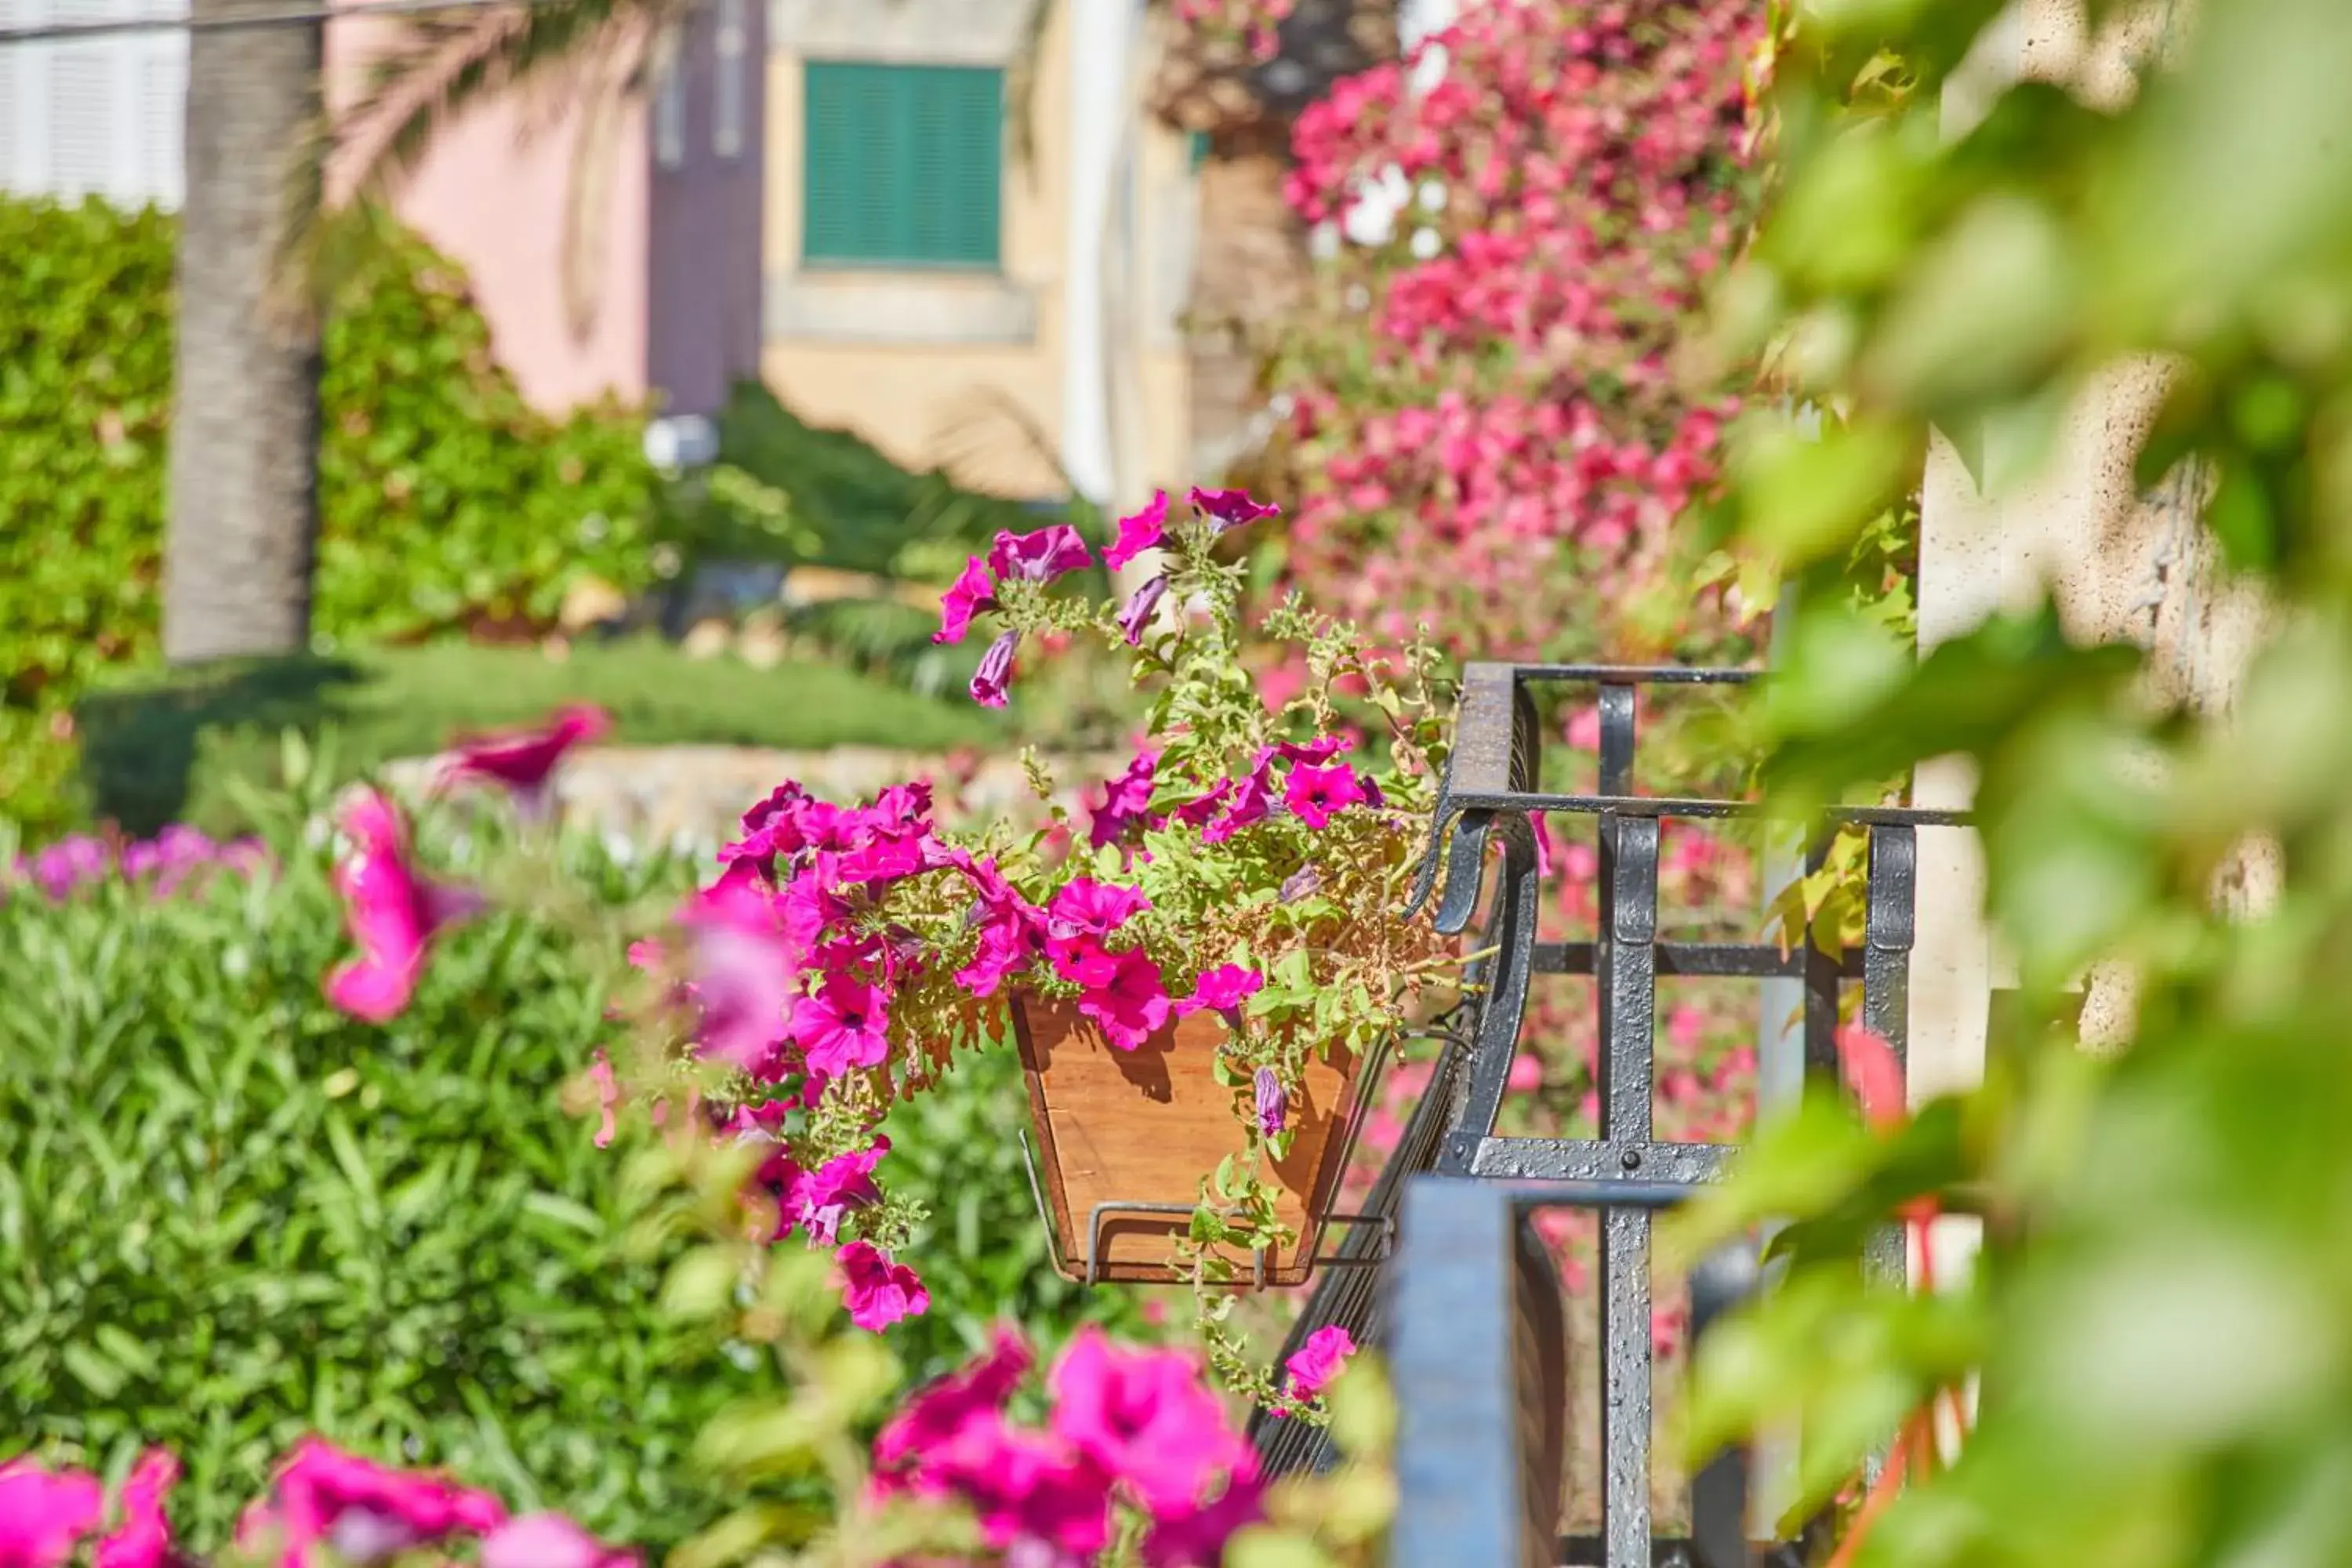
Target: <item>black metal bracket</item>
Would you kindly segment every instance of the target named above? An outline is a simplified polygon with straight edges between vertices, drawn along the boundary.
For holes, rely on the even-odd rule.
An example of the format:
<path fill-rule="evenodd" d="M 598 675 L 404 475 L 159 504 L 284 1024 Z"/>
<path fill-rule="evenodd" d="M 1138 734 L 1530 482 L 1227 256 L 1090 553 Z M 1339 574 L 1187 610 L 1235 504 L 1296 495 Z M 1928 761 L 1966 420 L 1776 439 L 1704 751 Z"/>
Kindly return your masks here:
<path fill-rule="evenodd" d="M 1694 1479 L 1692 1537 L 1675 1542 L 1655 1535 L 1651 1516 L 1651 1222 L 1654 1212 L 1722 1173 L 1733 1149 L 1654 1140 L 1655 982 L 1662 973 L 1799 979 L 1803 988 L 1803 1052 L 1808 1074 L 1833 1074 L 1841 987 L 1860 982 L 1863 1018 L 1905 1057 L 1918 827 L 1967 825 L 1965 814 L 1881 806 L 1833 807 L 1813 822 L 1809 865 L 1818 868 L 1833 829 L 1855 826 L 1869 836 L 1869 882 L 1863 946 L 1826 952 L 1808 934 L 1790 945 L 1661 940 L 1657 903 L 1661 825 L 1666 820 L 1758 818 L 1757 803 L 1635 795 L 1636 689 L 1648 685 L 1740 685 L 1757 678 L 1754 669 L 1475 663 L 1465 671 L 1454 742 L 1409 909 L 1433 907 L 1439 931 L 1464 932 L 1486 911 L 1473 981 L 1477 1000 L 1453 1070 L 1433 1087 L 1368 1209 L 1406 1205 L 1402 1243 L 1386 1278 L 1409 1462 L 1444 1468 L 1453 1491 L 1406 1482 L 1393 1559 L 1396 1563 L 1559 1561 L 1559 1543 L 1531 1546 L 1533 1524 L 1507 1540 L 1496 1475 L 1444 1455 L 1479 1455 L 1475 1466 L 1501 1465 L 1502 1394 L 1472 1410 L 1438 1384 L 1439 1370 L 1467 1352 L 1463 1339 L 1527 1286 L 1513 1226 L 1480 1205 L 1590 1206 L 1601 1211 L 1602 1531 L 1575 1561 L 1618 1568 L 1678 1560 L 1696 1568 L 1748 1568 L 1790 1544 L 1745 1542 L 1745 1458 L 1731 1455 Z M 1585 1140 L 1504 1138 L 1495 1133 L 1533 974 L 1593 975 L 1601 1047 L 1598 1062 L 1599 1138 Z M 1597 929 L 1590 940 L 1538 943 L 1535 825 L 1547 815 L 1593 817 L 1599 855 Z M 1561 682 L 1595 688 L 1600 721 L 1598 791 L 1588 795 L 1543 793 L 1536 687 Z M 1339 1321 L 1363 1341 L 1382 1313 L 1359 1279 L 1327 1279 L 1300 1318 L 1286 1352 L 1318 1327 Z M 1695 1328 L 1720 1317 L 1735 1264 L 1709 1262 L 1717 1276 L 1693 1282 Z M 1285 1447 L 1256 1428 L 1270 1469 L 1328 1466 L 1328 1446 Z M 1870 1266 L 1893 1279 L 1906 1271 L 1900 1235 L 1873 1237 Z M 1414 1432 L 1441 1433 L 1436 1447 L 1415 1448 Z"/>

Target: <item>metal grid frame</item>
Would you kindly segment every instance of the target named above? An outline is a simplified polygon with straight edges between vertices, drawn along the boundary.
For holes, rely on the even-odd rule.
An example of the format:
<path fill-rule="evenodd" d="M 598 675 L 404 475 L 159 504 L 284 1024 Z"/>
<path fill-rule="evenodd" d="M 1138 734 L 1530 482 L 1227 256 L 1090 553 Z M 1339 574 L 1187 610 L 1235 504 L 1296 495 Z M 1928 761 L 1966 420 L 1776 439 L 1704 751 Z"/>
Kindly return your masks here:
<path fill-rule="evenodd" d="M 1477 1206 L 1565 1205 L 1601 1211 L 1602 1531 L 1596 1540 L 1559 1542 L 1554 1561 L 1630 1568 L 1673 1561 L 1710 1568 L 1745 1566 L 1745 1465 L 1737 1455 L 1694 1478 L 1692 1539 L 1657 1538 L 1651 1510 L 1651 1234 L 1654 1211 L 1722 1173 L 1733 1146 L 1657 1141 L 1654 1130 L 1655 981 L 1664 974 L 1798 980 L 1804 994 L 1799 1044 L 1805 1075 L 1833 1074 L 1840 987 L 1859 982 L 1864 1019 L 1905 1059 L 1918 826 L 1967 825 L 1963 814 L 1895 807 L 1845 807 L 1822 814 L 1806 865 L 1819 867 L 1832 828 L 1853 825 L 1869 834 L 1864 943 L 1832 955 L 1810 942 L 1788 954 L 1770 943 L 1663 941 L 1657 924 L 1659 830 L 1664 820 L 1755 817 L 1753 802 L 1634 795 L 1637 691 L 1644 686 L 1744 685 L 1759 673 L 1748 668 L 1476 663 L 1465 671 L 1454 753 L 1442 784 L 1413 907 L 1435 897 L 1438 929 L 1461 933 L 1486 907 L 1477 998 L 1366 1209 L 1405 1213 L 1399 1253 L 1389 1268 L 1322 1281 L 1285 1351 L 1327 1323 L 1391 1342 L 1405 1421 L 1403 1462 L 1447 1470 L 1457 1488 L 1471 1485 L 1485 1443 L 1465 1443 L 1459 1420 L 1429 1421 L 1458 1399 L 1436 1371 L 1468 1352 L 1449 1313 L 1412 1304 L 1454 1288 L 1503 1303 L 1513 1290 L 1509 1249 L 1461 1250 L 1501 1223 Z M 1507 1139 L 1495 1131 L 1535 973 L 1591 973 L 1596 982 L 1600 1126 L 1595 1139 Z M 1547 814 L 1595 817 L 1599 859 L 1597 927 L 1590 941 L 1538 942 L 1534 821 Z M 1601 722 L 1598 793 L 1547 794 L 1538 789 L 1542 740 L 1531 689 L 1565 683 L 1595 689 Z M 1406 1485 L 1394 1561 L 1519 1562 L 1486 1550 L 1505 1522 L 1483 1513 L 1474 1535 L 1435 1555 L 1423 1507 L 1469 1529 L 1458 1501 L 1436 1510 L 1436 1492 Z M 1275 1471 L 1328 1468 L 1334 1456 L 1314 1429 L 1260 1420 L 1253 1433 Z M 1872 1242 L 1871 1267 L 1898 1279 L 1906 1267 L 1901 1235 L 1890 1228 Z M 1754 1258 L 1729 1257 L 1709 1262 L 1709 1279 L 1754 1281 Z M 1441 1432 L 1426 1454 L 1416 1449 L 1416 1432 Z M 1497 1403 L 1486 1414 L 1509 1425 L 1511 1405 Z M 1728 1304 L 1717 1289 L 1707 1316 Z"/>

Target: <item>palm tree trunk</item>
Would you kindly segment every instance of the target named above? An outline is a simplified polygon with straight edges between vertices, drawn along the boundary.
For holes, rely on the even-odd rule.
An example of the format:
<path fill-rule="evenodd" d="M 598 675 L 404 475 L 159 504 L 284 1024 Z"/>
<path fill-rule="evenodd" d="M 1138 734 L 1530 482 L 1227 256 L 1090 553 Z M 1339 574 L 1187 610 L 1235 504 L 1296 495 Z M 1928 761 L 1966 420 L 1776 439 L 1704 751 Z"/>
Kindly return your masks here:
<path fill-rule="evenodd" d="M 185 196 L 178 259 L 175 398 L 172 424 L 163 604 L 164 654 L 175 664 L 308 647 L 316 539 L 320 354 L 317 322 L 284 309 L 272 285 L 286 213 L 292 158 L 315 116 L 322 56 L 322 27 L 310 23 L 192 31 L 185 118 Z M 194 0 L 190 17 L 200 24 L 272 5 L 266 0 Z"/>

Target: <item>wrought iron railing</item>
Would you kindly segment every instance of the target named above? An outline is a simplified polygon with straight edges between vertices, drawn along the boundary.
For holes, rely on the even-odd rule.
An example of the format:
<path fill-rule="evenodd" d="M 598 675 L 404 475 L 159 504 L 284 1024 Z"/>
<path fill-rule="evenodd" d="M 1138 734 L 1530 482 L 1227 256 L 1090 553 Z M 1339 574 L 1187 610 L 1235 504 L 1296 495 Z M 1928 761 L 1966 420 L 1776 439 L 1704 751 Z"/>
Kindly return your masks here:
<path fill-rule="evenodd" d="M 1402 1503 L 1394 1562 L 1591 1563 L 1597 1568 L 1643 1568 L 1664 1560 L 1721 1568 L 1763 1561 L 1774 1547 L 1747 1544 L 1745 1459 L 1734 1454 L 1695 1479 L 1690 1537 L 1660 1539 L 1652 1516 L 1651 1229 L 1654 1214 L 1722 1173 L 1734 1146 L 1658 1141 L 1653 1122 L 1656 979 L 1668 974 L 1801 982 L 1802 1070 L 1833 1074 L 1840 988 L 1859 982 L 1864 1020 L 1905 1055 L 1918 826 L 1962 825 L 1958 814 L 1894 807 L 1840 807 L 1817 821 L 1807 865 L 1819 867 L 1832 827 L 1859 827 L 1869 838 L 1864 944 L 1832 953 L 1816 942 L 1694 942 L 1662 938 L 1658 917 L 1660 827 L 1664 821 L 1753 817 L 1753 802 L 1635 795 L 1636 691 L 1645 686 L 1738 684 L 1754 679 L 1749 669 L 1480 664 L 1466 670 L 1453 752 L 1415 900 L 1435 897 L 1439 928 L 1460 933 L 1486 910 L 1472 1007 L 1454 1019 L 1437 1072 L 1364 1208 L 1403 1217 L 1400 1247 L 1386 1267 L 1326 1276 L 1294 1330 L 1292 1346 L 1328 1323 L 1389 1346 L 1402 1404 Z M 1517 1347 L 1531 1324 L 1539 1342 L 1559 1316 L 1549 1271 L 1531 1268 L 1526 1212 L 1562 1205 L 1600 1212 L 1601 1534 L 1585 1542 L 1555 1539 L 1561 1452 L 1539 1407 L 1565 1408 L 1567 1382 L 1580 1374 Z M 1496 1134 L 1533 976 L 1542 973 L 1591 974 L 1598 1015 L 1598 1136 L 1589 1139 L 1513 1138 Z M 1588 941 L 1538 942 L 1535 821 L 1545 815 L 1594 817 L 1599 858 L 1596 930 Z M 1598 790 L 1591 795 L 1543 793 L 1534 688 L 1565 683 L 1595 689 L 1600 723 Z M 1262 1419 L 1255 1433 L 1269 1468 L 1324 1468 L 1333 1458 L 1321 1434 L 1302 1425 Z M 1726 1279 L 1753 1279 L 1753 1258 L 1713 1259 L 1695 1282 L 1695 1319 L 1721 1310 Z M 1899 1278 L 1906 1264 L 1899 1233 L 1873 1240 L 1872 1267 Z"/>

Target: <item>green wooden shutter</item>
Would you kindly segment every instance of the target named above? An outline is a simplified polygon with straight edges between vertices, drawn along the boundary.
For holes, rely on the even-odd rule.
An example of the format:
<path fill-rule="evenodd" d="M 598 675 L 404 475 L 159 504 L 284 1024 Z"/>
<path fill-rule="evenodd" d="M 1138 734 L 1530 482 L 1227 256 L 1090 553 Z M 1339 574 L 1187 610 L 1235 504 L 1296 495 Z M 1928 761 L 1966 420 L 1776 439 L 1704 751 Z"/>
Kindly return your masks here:
<path fill-rule="evenodd" d="M 1000 259 L 1003 88 L 1001 71 L 987 68 L 811 62 L 804 67 L 803 259 L 819 264 L 995 267 Z"/>

